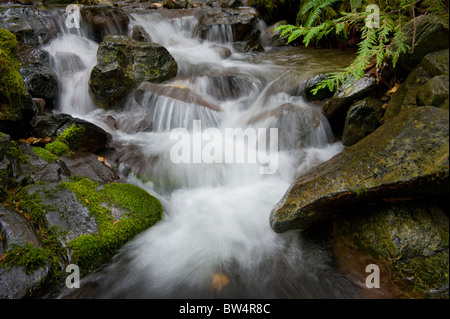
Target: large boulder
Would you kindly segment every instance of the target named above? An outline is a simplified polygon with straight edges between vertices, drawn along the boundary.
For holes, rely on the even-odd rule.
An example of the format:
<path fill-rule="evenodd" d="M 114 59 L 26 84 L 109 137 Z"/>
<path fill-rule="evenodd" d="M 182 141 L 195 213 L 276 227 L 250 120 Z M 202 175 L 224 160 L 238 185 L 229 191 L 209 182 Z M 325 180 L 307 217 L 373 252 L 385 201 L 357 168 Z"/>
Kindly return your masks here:
<path fill-rule="evenodd" d="M 272 227 L 277 233 L 292 229 L 305 229 L 344 211 L 352 204 L 370 201 L 381 201 L 396 198 L 413 198 L 419 196 L 447 196 L 449 189 L 448 177 L 449 167 L 449 115 L 448 110 L 428 106 L 420 108 L 415 108 L 404 111 L 391 121 L 383 125 L 367 137 L 297 179 L 290 187 L 284 196 L 271 212 L 270 221 Z"/>
<path fill-rule="evenodd" d="M 388 121 L 396 116 L 402 109 L 426 105 L 432 105 L 438 107 L 448 108 L 449 86 L 449 49 L 444 49 L 430 53 L 423 57 L 421 62 L 408 76 L 405 81 L 400 85 L 398 89 L 392 96 L 388 104 L 383 120 Z"/>
<path fill-rule="evenodd" d="M 97 52 L 97 65 L 93 68 L 89 82 L 89 89 L 94 101 L 98 107 L 110 109 L 116 109 L 121 107 L 122 102 L 132 90 L 145 81 L 160 83 L 170 79 L 177 75 L 178 67 L 176 61 L 164 47 L 155 43 L 149 43 L 134 41 L 130 38 L 126 36 L 114 35 L 108 35 L 102 41 Z"/>
<path fill-rule="evenodd" d="M 406 298 L 449 298 L 449 230 L 448 205 L 438 201 L 423 202 L 419 201 L 413 202 L 385 203 L 378 205 L 358 205 L 347 214 L 336 219 L 333 224 L 333 240 L 338 264 L 344 269 L 351 267 L 354 271 L 359 268 L 362 273 L 367 264 L 355 266 L 355 260 L 373 260 L 379 266 L 381 279 L 380 288 L 397 297 Z M 363 218 L 360 211 L 364 211 Z"/>
<path fill-rule="evenodd" d="M 429 14 L 419 16 L 405 24 L 402 28 L 404 31 L 406 36 L 405 43 L 413 49 L 400 55 L 397 65 L 399 69 L 409 72 L 417 66 L 425 55 L 443 49 L 449 49 L 449 26 L 445 19 Z M 394 42 L 394 51 L 396 50 L 396 46 Z"/>

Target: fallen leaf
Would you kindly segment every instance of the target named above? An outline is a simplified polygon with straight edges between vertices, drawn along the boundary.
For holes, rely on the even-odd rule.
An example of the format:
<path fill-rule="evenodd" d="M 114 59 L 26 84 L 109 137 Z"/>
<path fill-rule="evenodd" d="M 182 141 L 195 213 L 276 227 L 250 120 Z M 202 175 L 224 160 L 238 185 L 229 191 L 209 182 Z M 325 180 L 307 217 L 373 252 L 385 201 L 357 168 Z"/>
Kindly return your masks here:
<path fill-rule="evenodd" d="M 397 91 L 399 87 L 399 84 L 397 83 L 395 83 L 393 87 L 389 90 L 388 89 L 387 94 L 391 94 Z"/>
<path fill-rule="evenodd" d="M 212 276 L 211 285 L 211 289 L 217 292 L 221 291 L 230 281 L 227 276 L 221 273 L 217 273 Z"/>

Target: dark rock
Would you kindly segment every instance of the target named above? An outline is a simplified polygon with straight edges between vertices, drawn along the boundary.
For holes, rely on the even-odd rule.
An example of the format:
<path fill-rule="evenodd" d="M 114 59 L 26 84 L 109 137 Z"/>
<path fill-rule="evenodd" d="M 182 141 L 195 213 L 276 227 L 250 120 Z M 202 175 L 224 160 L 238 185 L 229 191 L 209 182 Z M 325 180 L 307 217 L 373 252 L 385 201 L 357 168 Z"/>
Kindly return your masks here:
<path fill-rule="evenodd" d="M 17 36 L 20 42 L 29 44 L 36 46 L 47 43 L 57 35 L 53 28 L 57 24 L 56 20 L 57 18 L 52 12 L 40 9 L 34 6 L 22 6 L 0 6 L 0 27 L 8 30 Z"/>
<path fill-rule="evenodd" d="M 271 212 L 270 222 L 273 229 L 278 233 L 291 229 L 304 229 L 342 212 L 351 204 L 392 198 L 428 196 L 447 196 L 449 189 L 448 177 L 449 163 L 448 144 L 449 114 L 447 110 L 431 107 L 408 109 L 389 122 L 383 125 L 367 137 L 297 179 L 290 187 L 283 198 Z"/>
<path fill-rule="evenodd" d="M 351 104 L 358 100 L 362 99 L 371 95 L 376 87 L 376 78 L 364 77 L 360 79 L 360 80 L 346 84 L 335 93 L 322 107 L 325 117 L 330 121 L 333 131 L 336 135 L 341 135 L 345 121 L 345 117 Z"/>
<path fill-rule="evenodd" d="M 83 6 L 80 10 L 83 22 L 87 23 L 90 26 L 92 37 L 95 41 L 100 42 L 107 35 L 112 33 L 126 35 L 128 32 L 128 26 L 130 19 L 124 10 L 117 7 L 102 5 L 97 5 L 93 6 Z"/>
<path fill-rule="evenodd" d="M 260 32 L 256 27 L 256 25 L 259 20 L 257 11 L 253 8 L 249 7 L 243 7 L 241 8 L 230 8 L 226 9 L 212 8 L 201 8 L 204 9 L 200 18 L 200 33 L 202 38 L 206 38 L 207 31 L 213 26 L 218 25 L 231 25 L 233 29 L 233 34 L 234 36 L 233 41 L 247 41 L 252 40 L 256 42 L 259 40 Z"/>
<path fill-rule="evenodd" d="M 421 15 L 410 21 L 402 27 L 406 35 L 405 43 L 410 46 L 412 46 L 414 37 L 414 45 L 413 50 L 407 52 L 400 55 L 397 65 L 400 68 L 408 72 L 415 68 L 421 61 L 424 56 L 432 52 L 449 48 L 449 25 L 445 20 L 431 14 L 426 15 Z M 395 52 L 395 43 L 393 49 Z"/>
<path fill-rule="evenodd" d="M 38 110 L 38 113 L 42 113 L 44 111 L 45 105 L 45 100 L 41 98 L 33 98 L 33 100 Z"/>
<path fill-rule="evenodd" d="M 7 251 L 16 247 L 22 247 L 28 244 L 37 247 L 41 246 L 39 238 L 31 224 L 20 214 L 14 210 L 0 204 L 0 259 Z M 23 267 L 7 266 L 5 267 L 0 267 L 0 299 L 20 299 L 29 296 L 31 292 L 41 285 L 48 273 L 48 269 L 41 267 L 31 273 L 27 273 Z"/>
<path fill-rule="evenodd" d="M 36 246 L 40 246 L 40 241 L 34 229 L 30 223 L 20 214 L 14 210 L 5 206 L 1 205 L 0 206 L 0 258 L 2 257 L 4 252 L 17 246 L 23 247 L 24 245 L 28 243 Z"/>
<path fill-rule="evenodd" d="M 392 96 L 389 103 L 382 121 L 389 121 L 400 113 L 402 109 L 424 105 L 433 105 L 439 107 L 444 106 L 449 93 L 449 85 L 448 81 L 449 71 L 449 50 L 445 49 L 434 52 L 428 54 L 423 58 L 421 63 L 412 71 L 398 89 Z"/>
<path fill-rule="evenodd" d="M 38 138 L 55 137 L 62 134 L 65 130 L 75 125 L 83 128 L 83 132 L 77 137 L 75 142 L 71 145 L 70 145 L 73 150 L 96 152 L 103 150 L 109 147 L 109 143 L 111 140 L 111 135 L 96 125 L 87 121 L 81 119 L 75 118 L 68 114 L 58 113 L 59 114 L 43 115 L 37 116 L 34 125 L 34 130 L 33 135 Z"/>
<path fill-rule="evenodd" d="M 380 126 L 383 113 L 382 109 L 383 101 L 369 97 L 352 105 L 349 109 L 346 119 L 343 133 L 342 142 L 344 146 L 350 146 L 356 143 L 374 131 Z"/>
<path fill-rule="evenodd" d="M 155 43 L 148 43 L 133 41 L 129 37 L 116 35 L 107 35 L 100 45 L 97 54 L 97 65 L 93 68 L 89 82 L 90 91 L 97 106 L 109 109 L 116 109 L 122 107 L 122 102 L 131 91 L 141 83 L 145 81 L 160 83 L 176 76 L 178 68 L 176 61 L 164 47 Z"/>
<path fill-rule="evenodd" d="M 135 41 L 146 42 L 151 43 L 152 41 L 150 36 L 145 30 L 142 26 L 138 25 L 134 25 L 132 31 L 131 39 Z"/>
<path fill-rule="evenodd" d="M 45 100 L 46 104 L 52 108 L 56 105 L 56 101 L 59 95 L 59 86 L 57 77 L 55 73 L 48 67 L 39 63 L 40 64 L 31 64 L 26 67 L 21 68 L 20 72 L 23 78 L 25 84 L 31 96 L 37 98 L 41 98 Z"/>
<path fill-rule="evenodd" d="M 327 74 L 318 74 L 308 79 L 305 84 L 304 89 L 304 95 L 306 99 L 311 101 L 318 100 L 323 100 L 323 99 L 332 97 L 335 92 L 331 91 L 327 88 L 323 88 L 319 90 L 314 95 L 311 91 L 315 88 L 317 84 L 324 80 L 327 76 Z"/>
<path fill-rule="evenodd" d="M 239 52 L 244 53 L 260 52 L 264 51 L 264 49 L 260 44 L 253 40 L 248 40 L 250 41 L 242 41 L 236 42 L 233 44 L 235 49 Z"/>
<path fill-rule="evenodd" d="M 349 248 L 354 259 L 363 254 L 367 254 L 374 258 L 381 269 L 388 269 L 379 276 L 390 277 L 390 284 L 394 284 L 398 288 L 391 291 L 400 290 L 402 294 L 398 297 L 419 298 L 448 298 L 449 273 L 448 208 L 435 202 L 419 202 L 408 203 L 385 203 L 377 206 L 369 205 L 360 205 L 353 208 L 350 213 L 335 220 L 334 225 L 334 243 L 343 244 Z M 356 251 L 351 247 L 355 247 L 359 250 Z"/>
<path fill-rule="evenodd" d="M 281 20 L 283 21 L 279 21 L 272 25 L 268 27 L 262 35 L 262 40 L 263 44 L 268 46 L 271 47 L 281 47 L 286 45 L 287 40 L 284 38 L 280 38 L 281 32 L 281 30 L 275 31 L 275 29 L 281 25 L 285 25 L 289 23 L 285 20 Z"/>

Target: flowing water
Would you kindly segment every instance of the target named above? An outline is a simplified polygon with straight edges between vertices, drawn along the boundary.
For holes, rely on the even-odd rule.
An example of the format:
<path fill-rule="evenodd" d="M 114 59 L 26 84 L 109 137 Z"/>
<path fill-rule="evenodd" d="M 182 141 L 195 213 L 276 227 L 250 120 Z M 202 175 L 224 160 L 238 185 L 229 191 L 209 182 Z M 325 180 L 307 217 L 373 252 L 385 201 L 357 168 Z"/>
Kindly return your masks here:
<path fill-rule="evenodd" d="M 142 25 L 154 41 L 166 47 L 179 64 L 178 76 L 163 86 L 187 90 L 216 108 L 210 108 L 176 97 L 145 91 L 139 100 L 130 94 L 123 111 L 108 111 L 95 108 L 88 94 L 88 82 L 90 71 L 96 63 L 97 44 L 82 33 L 64 32 L 44 48 L 49 52 L 61 84 L 59 111 L 91 121 L 111 133 L 117 152 L 115 157 L 128 181 L 142 187 L 160 199 L 164 207 L 162 220 L 127 244 L 111 262 L 82 280 L 80 289 L 63 293 L 60 297 L 81 298 L 358 298 L 358 291 L 334 266 L 331 253 L 322 245 L 308 239 L 300 232 L 274 233 L 269 224 L 269 213 L 296 177 L 335 155 L 343 149 L 342 144 L 334 141 L 329 125 L 318 106 L 303 100 L 301 85 L 309 76 L 343 67 L 350 62 L 351 55 L 331 50 L 308 50 L 296 48 L 270 49 L 258 54 L 239 53 L 233 48 L 231 28 L 226 26 L 212 27 L 203 41 L 197 34 L 199 20 L 191 15 L 168 20 L 157 13 L 134 13 L 130 25 Z M 174 163 L 171 151 L 176 143 L 181 147 L 203 149 L 208 146 L 215 151 L 213 161 L 195 160 L 195 154 L 191 154 L 190 163 Z M 251 135 L 228 136 L 225 131 L 238 128 L 254 133 L 259 143 L 251 143 Z M 180 141 L 171 138 L 171 132 L 178 128 Z M 226 48 L 232 55 L 225 59 L 221 53 Z M 214 133 L 206 140 L 202 134 L 208 130 Z"/>

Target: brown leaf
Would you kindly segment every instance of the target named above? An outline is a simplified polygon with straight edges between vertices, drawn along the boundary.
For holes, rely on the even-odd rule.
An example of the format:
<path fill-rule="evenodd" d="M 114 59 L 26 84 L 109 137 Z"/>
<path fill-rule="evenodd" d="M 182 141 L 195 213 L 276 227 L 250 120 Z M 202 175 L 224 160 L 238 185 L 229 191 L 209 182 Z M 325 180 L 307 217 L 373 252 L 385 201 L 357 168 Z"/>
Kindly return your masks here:
<path fill-rule="evenodd" d="M 221 273 L 217 273 L 212 276 L 211 285 L 211 289 L 217 292 L 221 291 L 230 281 L 227 276 Z"/>

